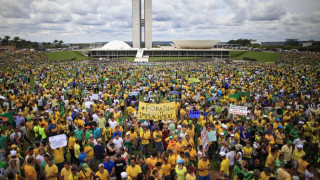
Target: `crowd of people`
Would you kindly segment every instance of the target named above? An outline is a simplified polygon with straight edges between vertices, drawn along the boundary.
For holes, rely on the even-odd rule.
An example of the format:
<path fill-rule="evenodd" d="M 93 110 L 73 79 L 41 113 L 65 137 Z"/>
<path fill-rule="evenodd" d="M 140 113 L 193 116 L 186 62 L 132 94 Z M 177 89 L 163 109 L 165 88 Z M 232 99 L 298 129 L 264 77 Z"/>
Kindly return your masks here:
<path fill-rule="evenodd" d="M 231 179 L 280 180 L 301 179 L 312 180 L 319 179 L 320 167 L 320 137 L 319 133 L 320 113 L 319 105 L 320 69 L 317 63 L 320 54 L 308 52 L 284 53 L 277 63 L 236 63 L 222 64 L 215 62 L 178 62 L 165 65 L 142 65 L 134 63 L 120 64 L 115 63 L 77 62 L 55 63 L 48 60 L 43 53 L 35 52 L 8 52 L 0 54 L 1 65 L 0 69 L 0 138 L 1 168 L 0 179 L 90 180 L 95 179 L 107 180 L 111 179 L 122 180 L 126 179 L 187 180 Z M 162 103 L 175 102 L 176 116 L 172 119 L 155 120 L 138 118 L 139 101 L 150 103 Z M 60 142 L 68 142 L 66 146 L 52 148 L 49 138 L 63 133 L 67 137 Z M 247 115 L 232 114 L 228 112 L 230 104 L 248 107 Z M 202 131 L 213 134 L 213 139 L 208 143 L 203 143 Z M 196 110 L 200 112 L 200 118 L 189 118 L 189 110 Z M 10 112 L 14 113 L 14 122 L 2 115 Z"/>

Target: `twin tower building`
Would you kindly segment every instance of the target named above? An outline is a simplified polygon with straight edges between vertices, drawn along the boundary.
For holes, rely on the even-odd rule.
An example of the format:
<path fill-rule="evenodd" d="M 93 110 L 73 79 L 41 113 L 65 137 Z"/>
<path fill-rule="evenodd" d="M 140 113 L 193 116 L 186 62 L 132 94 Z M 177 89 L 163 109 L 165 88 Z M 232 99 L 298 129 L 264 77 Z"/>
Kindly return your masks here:
<path fill-rule="evenodd" d="M 133 48 L 152 48 L 152 0 L 132 0 L 132 26 L 133 26 L 132 30 L 133 44 Z M 142 2 L 140 1 L 144 1 L 144 10 L 142 13 Z M 144 35 L 144 47 L 142 42 L 143 42 L 142 38 Z"/>

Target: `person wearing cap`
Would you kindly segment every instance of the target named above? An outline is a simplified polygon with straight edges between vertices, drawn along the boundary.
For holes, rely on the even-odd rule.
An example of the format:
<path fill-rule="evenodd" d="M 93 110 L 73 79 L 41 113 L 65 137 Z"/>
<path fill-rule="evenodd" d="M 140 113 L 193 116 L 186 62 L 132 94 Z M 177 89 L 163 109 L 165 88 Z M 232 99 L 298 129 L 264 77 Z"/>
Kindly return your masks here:
<path fill-rule="evenodd" d="M 85 141 L 87 141 L 90 137 L 90 135 L 93 135 L 93 131 L 91 130 L 91 126 L 87 125 L 85 128 Z"/>
<path fill-rule="evenodd" d="M 53 163 L 52 158 L 50 158 L 48 159 L 48 163 L 45 167 L 45 171 L 46 179 L 49 180 L 57 180 L 58 174 L 59 170 L 58 172 L 58 167 L 54 164 Z"/>
<path fill-rule="evenodd" d="M 81 167 L 81 169 L 79 175 L 80 179 L 86 180 L 90 180 L 94 177 L 94 173 L 93 172 L 90 168 L 87 163 L 83 163 Z"/>
<path fill-rule="evenodd" d="M 126 170 L 127 176 L 131 178 L 133 180 L 137 180 L 137 178 L 138 174 L 142 172 L 141 169 L 141 167 L 140 166 L 136 164 L 136 160 L 135 158 L 131 158 L 130 161 L 130 166 L 128 166 Z"/>
<path fill-rule="evenodd" d="M 263 180 L 267 180 L 272 177 L 275 177 L 273 173 L 272 175 L 272 171 L 269 167 L 265 167 L 264 169 L 265 170 L 260 173 L 260 178 L 259 179 Z"/>
<path fill-rule="evenodd" d="M 156 125 L 155 130 L 153 133 L 153 138 L 155 146 L 155 150 L 159 152 L 163 153 L 164 149 L 162 140 L 162 136 L 163 136 L 159 126 L 157 126 Z"/>
<path fill-rule="evenodd" d="M 229 169 L 229 158 L 226 157 L 226 153 L 224 152 L 220 152 L 219 154 L 222 160 L 221 164 L 220 165 L 220 177 L 229 177 L 230 174 Z"/>
<path fill-rule="evenodd" d="M 293 150 L 292 143 L 292 141 L 291 140 L 287 140 L 287 143 L 281 147 L 281 152 L 284 156 L 284 160 L 288 162 L 286 163 L 291 163 Z"/>
<path fill-rule="evenodd" d="M 210 180 L 209 170 L 211 167 L 210 163 L 206 155 L 205 154 L 199 162 L 198 162 L 199 178 L 201 180 Z M 229 167 L 229 162 L 228 165 Z"/>
<path fill-rule="evenodd" d="M 296 171 L 298 167 L 298 162 L 302 157 L 306 155 L 306 154 L 303 150 L 303 146 L 300 144 L 298 144 L 297 147 L 298 148 L 294 150 L 292 154 L 293 166 L 293 167 Z"/>
<path fill-rule="evenodd" d="M 133 140 L 131 136 L 131 134 L 128 130 L 128 132 L 126 132 L 126 135 L 123 140 L 124 142 L 124 147 L 127 148 L 129 153 L 131 153 L 133 150 L 134 145 L 133 144 Z"/>
<path fill-rule="evenodd" d="M 99 164 L 99 169 L 95 174 L 95 176 L 97 176 L 102 180 L 110 180 L 110 176 L 107 170 L 103 168 L 105 167 L 104 166 L 103 164 Z"/>
<path fill-rule="evenodd" d="M 178 179 L 179 180 L 185 180 L 185 178 L 187 174 L 187 170 L 185 166 L 184 165 L 184 161 L 181 159 L 180 158 L 177 162 L 178 165 L 175 167 L 175 171 L 177 175 Z"/>

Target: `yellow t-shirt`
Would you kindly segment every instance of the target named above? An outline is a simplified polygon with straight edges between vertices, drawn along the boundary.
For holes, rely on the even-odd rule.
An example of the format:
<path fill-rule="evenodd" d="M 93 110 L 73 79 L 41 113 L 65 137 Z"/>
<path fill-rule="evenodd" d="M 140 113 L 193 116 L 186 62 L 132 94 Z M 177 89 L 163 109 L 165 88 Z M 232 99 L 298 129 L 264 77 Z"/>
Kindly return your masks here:
<path fill-rule="evenodd" d="M 149 130 L 148 132 L 147 130 L 146 133 L 142 132 L 140 134 L 141 139 L 143 137 L 147 139 L 141 140 L 141 142 L 143 145 L 149 144 L 150 134 Z"/>
<path fill-rule="evenodd" d="M 303 150 L 299 152 L 296 148 L 293 152 L 292 157 L 293 160 L 297 160 L 297 162 L 300 158 L 301 160 L 301 157 L 305 155 L 305 152 Z"/>
<path fill-rule="evenodd" d="M 162 132 L 160 131 L 158 132 L 154 131 L 153 133 L 153 137 L 155 142 L 161 142 L 162 140 L 163 139 L 159 136 L 162 136 Z M 157 140 L 157 138 L 158 138 L 158 139 Z"/>
<path fill-rule="evenodd" d="M 208 168 L 210 164 L 209 160 L 206 161 L 206 162 L 201 159 L 198 163 L 198 169 Z M 199 176 L 207 176 L 209 172 L 210 171 L 206 170 L 200 171 L 199 169 Z"/>
<path fill-rule="evenodd" d="M 246 145 L 243 149 L 243 153 L 245 154 L 250 153 L 250 155 L 244 155 L 244 157 L 249 158 L 251 158 L 252 155 L 251 155 L 253 151 L 252 147 L 247 148 L 247 147 Z"/>
<path fill-rule="evenodd" d="M 270 152 L 269 155 L 267 157 L 266 161 L 265 166 L 270 168 L 272 171 L 274 169 L 274 165 L 276 164 L 272 163 L 276 160 L 273 158 L 275 158 Z"/>
<path fill-rule="evenodd" d="M 309 166 L 309 163 L 308 162 L 301 159 L 299 160 L 298 161 L 298 172 L 301 172 L 299 173 L 305 174 L 306 168 L 308 164 Z"/>
<path fill-rule="evenodd" d="M 161 167 L 164 171 L 165 172 L 165 176 L 171 175 L 170 174 L 171 170 L 171 166 L 169 163 L 165 165 L 164 163 Z"/>
<path fill-rule="evenodd" d="M 81 179 L 90 180 L 90 176 L 92 172 L 91 168 L 90 170 L 89 168 L 85 173 L 84 170 L 81 170 L 79 174 Z"/>
<path fill-rule="evenodd" d="M 274 177 L 276 177 L 271 173 L 268 177 L 264 171 L 260 174 L 259 180 L 269 180 L 269 178 Z"/>
<path fill-rule="evenodd" d="M 24 167 L 25 175 L 25 177 L 26 175 L 25 180 L 32 180 L 37 179 L 37 173 L 34 168 L 34 167 L 29 165 L 25 165 Z M 32 176 L 32 179 L 29 179 L 29 176 Z"/>
<path fill-rule="evenodd" d="M 64 162 L 64 148 L 62 147 L 58 149 L 53 149 L 53 154 L 55 163 L 60 163 Z"/>
<path fill-rule="evenodd" d="M 221 163 L 220 168 L 220 172 L 223 171 L 224 171 L 224 174 L 229 176 L 229 172 L 230 174 L 229 169 L 229 159 L 228 158 L 224 159 Z"/>
<path fill-rule="evenodd" d="M 168 160 L 168 164 L 172 165 L 171 166 L 171 170 L 174 170 L 175 169 L 176 161 L 176 156 L 175 155 L 171 155 L 171 157 L 169 154 Z"/>
<path fill-rule="evenodd" d="M 65 169 L 67 168 L 63 168 L 61 171 L 60 175 L 61 173 L 61 176 L 65 177 L 62 179 L 67 180 L 68 180 L 70 175 L 72 174 L 71 169 L 71 168 L 68 170 Z"/>
<path fill-rule="evenodd" d="M 88 159 L 93 159 L 94 157 L 94 149 L 89 145 L 87 146 L 86 146 L 84 150 L 87 154 Z M 86 152 L 89 151 L 88 153 Z"/>
<path fill-rule="evenodd" d="M 95 175 L 100 177 L 101 180 L 107 180 L 109 176 L 109 174 L 107 170 L 105 169 L 104 169 L 102 174 L 100 171 L 97 171 Z"/>
<path fill-rule="evenodd" d="M 69 139 L 68 144 L 69 149 L 74 149 L 75 139 L 74 135 L 72 138 L 72 135 Z"/>
<path fill-rule="evenodd" d="M 128 177 L 132 178 L 136 178 L 138 174 L 142 172 L 141 169 L 142 168 L 138 165 L 135 165 L 133 168 L 131 165 L 127 167 L 126 172 Z"/>
<path fill-rule="evenodd" d="M 53 175 L 58 173 L 58 169 L 56 165 L 54 164 L 51 166 L 50 167 L 48 163 L 45 167 L 45 171 L 46 175 Z M 47 178 L 47 180 L 57 180 L 57 177 L 49 177 L 51 178 Z M 63 154 L 62 155 L 63 157 Z"/>

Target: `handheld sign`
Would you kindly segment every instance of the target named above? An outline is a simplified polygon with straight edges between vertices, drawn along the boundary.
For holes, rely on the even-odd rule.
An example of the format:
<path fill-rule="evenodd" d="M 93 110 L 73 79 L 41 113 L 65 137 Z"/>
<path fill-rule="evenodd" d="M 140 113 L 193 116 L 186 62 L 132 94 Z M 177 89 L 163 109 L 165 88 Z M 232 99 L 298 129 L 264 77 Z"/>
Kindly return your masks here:
<path fill-rule="evenodd" d="M 232 114 L 245 115 L 247 115 L 247 107 L 243 106 L 240 106 L 230 105 L 230 111 L 228 111 Z"/>
<path fill-rule="evenodd" d="M 190 110 L 189 114 L 189 118 L 200 118 L 200 111 L 197 110 L 193 111 L 195 110 Z"/>
<path fill-rule="evenodd" d="M 138 119 L 160 120 L 171 120 L 176 118 L 176 115 L 175 102 L 167 103 L 155 104 L 139 102 L 138 115 Z"/>
<path fill-rule="evenodd" d="M 58 135 L 49 137 L 49 140 L 51 148 L 54 149 L 61 147 L 63 147 L 67 146 L 67 136 L 65 134 L 62 134 Z"/>

